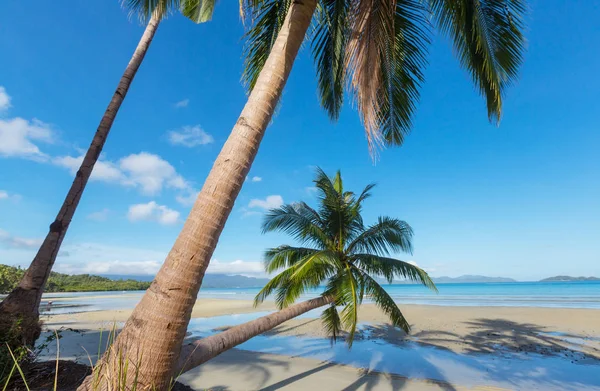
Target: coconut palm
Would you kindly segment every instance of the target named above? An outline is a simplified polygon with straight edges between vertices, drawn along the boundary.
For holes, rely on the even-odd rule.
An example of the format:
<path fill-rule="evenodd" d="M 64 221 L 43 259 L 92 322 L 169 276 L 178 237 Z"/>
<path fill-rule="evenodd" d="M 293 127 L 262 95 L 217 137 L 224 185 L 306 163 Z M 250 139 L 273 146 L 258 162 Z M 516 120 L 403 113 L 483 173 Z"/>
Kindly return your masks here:
<path fill-rule="evenodd" d="M 286 205 L 268 212 L 263 221 L 263 232 L 281 231 L 288 234 L 298 241 L 301 247 L 285 245 L 267 250 L 265 254 L 265 271 L 270 274 L 279 271 L 256 296 L 255 303 L 259 304 L 273 294 L 280 311 L 195 342 L 185 347 L 180 356 L 178 370 L 186 371 L 255 336 L 271 329 L 290 319 L 316 308 L 327 306 L 321 317 L 324 326 L 335 342 L 342 330 L 348 331 L 346 342 L 351 347 L 358 321 L 358 309 L 366 294 L 389 317 L 390 323 L 408 333 L 411 327 L 398 306 L 376 279 L 385 278 L 390 284 L 395 279 L 405 279 L 420 283 L 436 291 L 434 284 L 425 271 L 414 265 L 391 257 L 396 252 L 411 253 L 413 231 L 406 222 L 391 217 L 379 217 L 375 225 L 365 226 L 361 214 L 363 201 L 369 197 L 373 185 L 369 185 L 359 194 L 344 190 L 340 171 L 331 179 L 319 168 L 314 183 L 319 192 L 319 207 L 315 210 L 303 202 Z M 321 289 L 320 297 L 292 305 L 302 294 Z"/>
<path fill-rule="evenodd" d="M 166 0 L 156 0 L 143 3 L 138 0 L 125 0 L 126 5 L 130 6 L 132 12 L 148 22 L 144 32 L 119 82 L 116 90 L 105 112 L 66 197 L 54 221 L 50 224 L 49 231 L 33 260 L 17 287 L 0 303 L 0 316 L 3 320 L 0 325 L 0 333 L 10 329 L 15 333 L 15 323 L 19 322 L 17 341 L 30 347 L 40 335 L 39 316 L 39 307 L 43 291 L 67 231 L 93 169 L 101 153 L 117 113 L 146 54 L 161 20 L 177 2 Z M 183 0 L 180 5 L 183 14 L 199 24 L 210 19 L 215 0 Z"/>
<path fill-rule="evenodd" d="M 419 94 L 430 36 L 429 20 L 431 14 L 439 29 L 451 39 L 461 64 L 471 75 L 475 84 L 486 99 L 490 121 L 497 122 L 501 115 L 503 94 L 517 75 L 524 48 L 523 26 L 524 0 L 241 0 L 242 8 L 253 25 L 248 32 L 245 78 L 251 90 L 247 102 L 214 164 L 177 239 L 150 287 L 134 310 L 115 343 L 116 350 L 133 363 L 143 384 L 164 387 L 173 375 L 174 361 L 179 355 L 193 306 L 220 235 L 257 153 L 263 136 L 277 106 L 296 57 L 312 24 L 310 38 L 317 68 L 318 86 L 322 104 L 332 118 L 336 119 L 343 105 L 345 85 L 356 101 L 364 124 L 370 147 L 374 151 L 378 145 L 400 145 L 410 129 Z M 139 353 L 153 358 L 140 363 Z"/>

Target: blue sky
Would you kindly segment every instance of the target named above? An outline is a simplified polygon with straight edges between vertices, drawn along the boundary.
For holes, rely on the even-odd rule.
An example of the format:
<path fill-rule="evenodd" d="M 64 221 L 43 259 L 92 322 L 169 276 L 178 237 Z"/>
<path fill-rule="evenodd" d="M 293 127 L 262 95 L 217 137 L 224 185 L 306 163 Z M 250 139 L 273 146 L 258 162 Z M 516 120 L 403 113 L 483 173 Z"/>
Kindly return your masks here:
<path fill-rule="evenodd" d="M 302 200 L 314 203 L 311 182 L 315 165 L 331 173 L 341 168 L 348 188 L 358 190 L 372 181 L 378 184 L 364 211 L 367 223 L 384 214 L 407 220 L 415 230 L 414 255 L 397 255 L 402 259 L 414 261 L 435 276 L 473 274 L 514 277 L 525 281 L 557 274 L 600 275 L 600 138 L 599 127 L 600 55 L 598 51 L 600 5 L 590 1 L 533 0 L 528 15 L 528 49 L 519 82 L 507 94 L 503 119 L 500 128 L 488 124 L 484 102 L 475 92 L 467 74 L 459 68 L 446 39 L 435 36 L 414 130 L 402 148 L 383 150 L 375 166 L 371 160 L 358 115 L 348 103 L 336 125 L 330 122 L 317 101 L 314 67 L 308 49 L 299 56 L 277 111 L 215 252 L 209 271 L 260 275 L 263 249 L 291 241 L 283 235 L 260 233 L 261 214 L 267 206 Z M 153 273 L 160 266 L 190 210 L 190 197 L 199 189 L 245 102 L 246 94 L 241 84 L 243 31 L 235 2 L 219 2 L 213 22 L 198 26 L 176 15 L 163 22 L 117 118 L 99 164 L 83 197 L 56 264 L 56 271 L 131 274 Z M 4 1 L 0 5 L 0 263 L 28 265 L 65 195 L 82 152 L 86 148 L 144 28 L 114 1 L 61 4 L 37 0 L 26 3 Z"/>

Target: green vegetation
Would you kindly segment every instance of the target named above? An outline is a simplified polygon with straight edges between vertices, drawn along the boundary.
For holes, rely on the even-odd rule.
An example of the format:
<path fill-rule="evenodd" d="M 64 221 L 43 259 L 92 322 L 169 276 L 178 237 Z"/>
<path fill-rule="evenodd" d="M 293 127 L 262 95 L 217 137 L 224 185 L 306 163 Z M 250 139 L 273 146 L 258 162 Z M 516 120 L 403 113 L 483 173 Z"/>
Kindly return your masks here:
<path fill-rule="evenodd" d="M 408 333 L 410 326 L 398 306 L 375 278 L 383 277 L 391 284 L 395 277 L 420 283 L 437 292 L 436 287 L 425 271 L 414 265 L 391 257 L 391 255 L 399 252 L 412 253 L 412 228 L 405 222 L 398 219 L 382 216 L 371 226 L 365 226 L 361 213 L 363 201 L 370 197 L 373 184 L 369 185 L 359 194 L 344 190 L 340 171 L 331 179 L 319 168 L 314 183 L 318 190 L 319 206 L 316 210 L 302 202 L 286 205 L 268 212 L 262 226 L 263 232 L 285 232 L 301 243 L 301 247 L 285 245 L 267 250 L 265 254 L 265 268 L 268 274 L 284 269 L 269 281 L 255 298 L 255 303 L 262 303 L 270 294 L 275 294 L 275 300 L 279 308 L 285 308 L 292 304 L 305 292 L 326 285 L 322 295 L 328 306 L 320 317 L 334 341 L 344 329 L 348 333 L 347 343 L 351 346 L 358 321 L 358 309 L 365 296 L 369 296 L 389 318 L 393 326 L 398 327 Z"/>
<path fill-rule="evenodd" d="M 51 272 L 48 282 L 45 288 L 45 292 L 74 292 L 97 291 L 111 291 L 144 290 L 150 286 L 150 282 L 137 281 L 132 279 L 120 280 L 114 280 L 104 277 L 86 274 L 76 275 L 70 275 L 53 272 Z M 4 265 L 0 265 L 0 293 L 9 293 L 16 287 L 25 273 L 25 269 Z"/>

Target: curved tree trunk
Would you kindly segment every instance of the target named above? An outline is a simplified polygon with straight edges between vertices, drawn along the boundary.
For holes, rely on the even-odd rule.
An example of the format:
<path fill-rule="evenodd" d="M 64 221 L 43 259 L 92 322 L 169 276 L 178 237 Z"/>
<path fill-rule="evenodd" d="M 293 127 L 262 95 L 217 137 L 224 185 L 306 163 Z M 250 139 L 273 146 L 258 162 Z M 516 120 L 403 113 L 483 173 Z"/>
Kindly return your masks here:
<path fill-rule="evenodd" d="M 267 60 L 240 116 L 214 164 L 176 241 L 159 272 L 128 320 L 115 342 L 112 350 L 129 363 L 131 374 L 127 379 L 133 379 L 136 375 L 140 387 L 149 386 L 161 390 L 166 388 L 170 382 L 203 277 L 224 226 L 257 152 L 265 131 L 271 119 L 302 43 L 316 7 L 316 0 L 294 0 Z M 112 360 L 106 353 L 101 364 L 100 385 L 95 389 L 106 390 L 109 386 L 102 380 L 118 370 L 119 360 Z M 91 389 L 92 378 L 88 377 L 79 390 Z"/>
<path fill-rule="evenodd" d="M 285 322 L 309 311 L 331 303 L 333 299 L 329 298 L 320 297 L 299 303 L 277 312 L 261 317 L 257 319 L 231 328 L 218 334 L 207 337 L 183 346 L 174 372 L 176 374 L 181 374 L 194 368 L 208 361 L 226 351 L 254 337 L 272 329 Z"/>
<path fill-rule="evenodd" d="M 0 303 L 0 318 L 10 317 L 14 319 L 26 319 L 36 325 L 39 323 L 39 307 L 43 290 L 55 261 L 63 240 L 94 166 L 99 157 L 117 113 L 125 97 L 133 79 L 141 64 L 161 20 L 156 17 L 152 17 L 148 24 L 136 49 L 124 73 L 99 125 L 89 148 L 76 175 L 71 187 L 55 220 L 49 227 L 49 232 L 18 286 Z M 39 325 L 37 335 L 26 338 L 26 345 L 32 345 L 39 334 Z"/>

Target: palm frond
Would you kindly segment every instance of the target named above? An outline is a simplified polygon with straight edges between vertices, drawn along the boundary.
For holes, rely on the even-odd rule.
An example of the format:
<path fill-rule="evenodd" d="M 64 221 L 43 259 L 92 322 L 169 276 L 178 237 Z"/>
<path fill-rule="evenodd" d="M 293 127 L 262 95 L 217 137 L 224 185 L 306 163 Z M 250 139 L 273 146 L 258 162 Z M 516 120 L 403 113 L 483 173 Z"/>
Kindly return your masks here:
<path fill-rule="evenodd" d="M 136 16 L 144 23 L 148 22 L 153 14 L 163 17 L 179 9 L 180 5 L 180 0 L 122 0 L 122 6 L 128 10 L 130 17 Z"/>
<path fill-rule="evenodd" d="M 341 320 L 335 304 L 331 304 L 328 308 L 324 310 L 321 317 L 322 323 L 324 327 L 326 332 L 331 336 L 332 343 L 335 343 L 340 334 L 342 326 L 341 325 Z"/>
<path fill-rule="evenodd" d="M 394 39 L 394 20 L 396 0 L 362 0 L 354 3 L 351 11 L 349 41 L 347 45 L 346 64 L 350 85 L 364 125 L 370 150 L 374 152 L 382 143 L 382 137 L 378 124 L 378 117 L 380 109 L 380 100 L 378 96 L 384 87 L 384 81 L 381 74 L 381 60 L 385 54 L 390 41 Z"/>
<path fill-rule="evenodd" d="M 391 284 L 394 278 L 403 278 L 411 281 L 420 283 L 437 293 L 437 289 L 434 283 L 425 271 L 417 266 L 400 260 L 369 254 L 355 254 L 353 258 L 355 266 L 367 274 L 372 275 L 384 276 Z"/>
<path fill-rule="evenodd" d="M 338 170 L 332 181 L 333 187 L 338 194 L 344 194 L 343 181 L 340 170 Z"/>
<path fill-rule="evenodd" d="M 256 15 L 259 8 L 263 3 L 270 1 L 271 0 L 239 0 L 239 13 L 242 20 L 244 23 L 249 17 L 253 23 L 253 18 Z"/>
<path fill-rule="evenodd" d="M 291 267 L 301 261 L 305 258 L 317 252 L 318 250 L 300 247 L 295 247 L 284 245 L 274 248 L 269 249 L 265 252 L 264 257 L 265 271 L 270 274 L 280 269 Z"/>
<path fill-rule="evenodd" d="M 355 197 L 353 192 L 344 192 L 343 187 L 343 181 L 339 170 L 333 178 L 329 178 L 319 167 L 316 170 L 317 175 L 314 182 L 316 187 L 320 190 L 319 200 L 320 206 L 318 213 L 323 223 L 323 230 L 333 243 L 333 248 L 339 251 L 343 250 L 345 242 L 349 240 L 354 236 L 356 232 L 362 229 L 362 218 L 360 215 L 360 208 L 355 208 Z"/>
<path fill-rule="evenodd" d="M 306 255 L 302 261 L 296 263 L 292 268 L 293 272 L 290 278 L 291 282 L 300 281 L 311 281 L 310 283 L 316 284 L 315 287 L 319 285 L 324 279 L 324 278 L 314 273 L 317 268 L 321 268 L 323 272 L 330 274 L 341 267 L 339 260 L 335 253 L 327 249 L 326 250 L 318 251 Z"/>
<path fill-rule="evenodd" d="M 360 303 L 359 294 L 359 285 L 354 275 L 351 271 L 349 266 L 347 266 L 346 270 L 341 276 L 341 286 L 337 293 L 338 295 L 342 297 L 345 304 L 341 314 L 341 319 L 343 327 L 348 333 L 348 337 L 346 341 L 348 348 L 352 346 L 355 333 L 358 321 L 358 307 Z"/>
<path fill-rule="evenodd" d="M 349 2 L 345 0 L 320 0 L 315 17 L 315 29 L 312 39 L 312 50 L 316 65 L 318 88 L 321 99 L 321 104 L 325 109 L 332 120 L 337 120 L 343 105 L 345 77 L 345 53 L 347 41 Z"/>
<path fill-rule="evenodd" d="M 324 281 L 336 272 L 339 267 L 339 263 L 333 254 L 327 250 L 323 250 L 308 254 L 270 280 L 257 295 L 255 298 L 255 304 L 264 301 L 270 294 L 275 293 L 275 301 L 279 308 L 284 308 L 296 301 L 298 297 L 310 289 L 315 289 Z"/>
<path fill-rule="evenodd" d="M 183 15 L 189 19 L 196 23 L 203 23 L 211 20 L 213 15 L 216 0 L 181 0 L 180 9 Z"/>
<path fill-rule="evenodd" d="M 373 279 L 368 275 L 363 272 L 364 282 L 367 292 L 373 299 L 377 305 L 390 319 L 393 326 L 399 327 L 407 333 L 409 333 L 411 328 L 398 306 L 385 290 Z"/>
<path fill-rule="evenodd" d="M 279 208 L 268 211 L 263 220 L 262 229 L 262 233 L 277 231 L 285 232 L 293 237 L 297 240 L 304 243 L 308 242 L 322 247 L 326 247 L 330 245 L 330 238 L 324 230 L 318 214 L 312 208 L 308 208 L 306 204 L 302 203 L 296 203 L 294 204 L 284 205 Z"/>
<path fill-rule="evenodd" d="M 357 252 L 362 252 L 386 255 L 392 252 L 403 252 L 412 253 L 412 240 L 413 232 L 411 227 L 404 221 L 387 217 L 379 217 L 377 223 L 369 227 L 354 239 L 347 247 L 347 252 L 351 254 Z"/>
<path fill-rule="evenodd" d="M 386 145 L 398 146 L 402 144 L 406 135 L 410 132 L 412 121 L 420 95 L 419 89 L 424 79 L 423 72 L 427 64 L 427 48 L 430 43 L 431 30 L 427 12 L 421 0 L 398 0 L 396 3 L 394 19 L 394 38 L 387 41 L 388 46 L 381 58 L 382 86 L 378 96 L 380 100 L 377 116 L 379 130 Z"/>
<path fill-rule="evenodd" d="M 523 16 L 525 12 L 525 5 L 524 0 L 429 0 L 432 11 L 440 30 L 451 38 L 456 52 L 461 64 L 471 75 L 475 84 L 487 101 L 488 117 L 491 122 L 499 122 L 502 114 L 502 101 L 505 91 L 510 84 L 515 81 L 522 61 L 525 44 Z"/>
<path fill-rule="evenodd" d="M 370 191 L 377 185 L 373 183 L 366 186 L 358 197 L 357 197 L 355 203 L 356 201 L 357 206 L 361 206 L 363 201 L 370 197 L 371 195 Z"/>
<path fill-rule="evenodd" d="M 256 306 L 261 303 L 274 292 L 289 282 L 289 278 L 293 271 L 292 269 L 287 269 L 270 279 L 268 283 L 259 291 L 255 297 L 254 301 L 254 305 Z"/>
<path fill-rule="evenodd" d="M 335 273 L 335 269 L 325 257 L 315 257 L 314 255 L 304 261 L 306 262 L 296 264 L 295 266 L 289 269 L 292 273 L 289 277 L 287 283 L 278 289 L 275 300 L 280 308 L 284 308 L 292 304 L 303 294 L 312 289 L 318 288 L 321 284 L 325 280 Z M 306 265 L 310 265 L 307 267 L 302 267 Z"/>
<path fill-rule="evenodd" d="M 250 9 L 252 13 L 251 18 L 253 22 L 252 26 L 246 34 L 245 59 L 245 64 L 242 78 L 249 90 L 252 90 L 276 40 L 278 34 L 282 26 L 291 4 L 292 0 L 249 0 L 246 4 L 251 6 L 242 9 Z"/>

